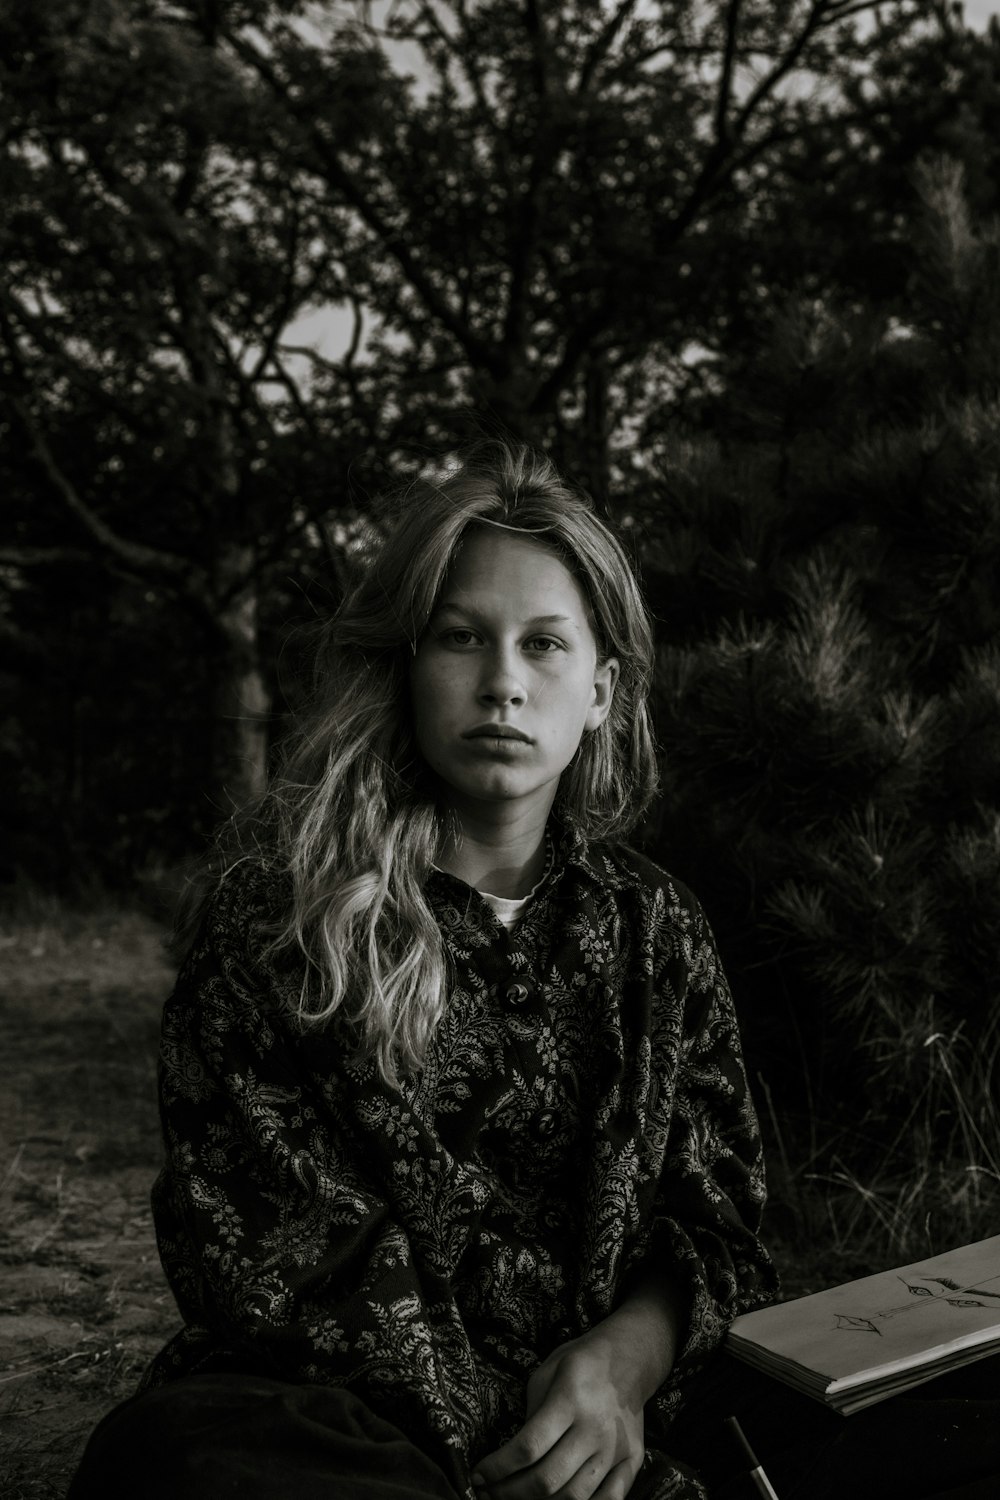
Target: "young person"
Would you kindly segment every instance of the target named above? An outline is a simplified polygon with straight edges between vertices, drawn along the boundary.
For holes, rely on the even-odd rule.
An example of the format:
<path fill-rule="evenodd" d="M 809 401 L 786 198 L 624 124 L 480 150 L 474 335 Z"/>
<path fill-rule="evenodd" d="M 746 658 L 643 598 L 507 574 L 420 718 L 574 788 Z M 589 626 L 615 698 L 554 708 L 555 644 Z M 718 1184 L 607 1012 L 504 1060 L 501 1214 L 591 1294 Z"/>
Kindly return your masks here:
<path fill-rule="evenodd" d="M 708 1461 L 725 1411 L 702 1374 L 732 1317 L 774 1297 L 775 1275 L 757 1234 L 763 1200 L 761 1151 L 728 988 L 701 907 L 684 887 L 622 841 L 655 790 L 654 757 L 646 706 L 653 657 L 649 621 L 620 545 L 588 504 L 527 449 L 498 446 L 471 456 L 444 480 L 411 488 L 366 576 L 333 621 L 318 659 L 315 704 L 257 814 L 205 900 L 197 935 L 164 1015 L 160 1081 L 166 1164 L 153 1192 L 160 1253 L 185 1325 L 156 1359 L 140 1394 L 108 1417 L 92 1438 L 70 1496 L 120 1497 L 441 1497 L 694 1500 L 707 1490 L 676 1442 Z"/>

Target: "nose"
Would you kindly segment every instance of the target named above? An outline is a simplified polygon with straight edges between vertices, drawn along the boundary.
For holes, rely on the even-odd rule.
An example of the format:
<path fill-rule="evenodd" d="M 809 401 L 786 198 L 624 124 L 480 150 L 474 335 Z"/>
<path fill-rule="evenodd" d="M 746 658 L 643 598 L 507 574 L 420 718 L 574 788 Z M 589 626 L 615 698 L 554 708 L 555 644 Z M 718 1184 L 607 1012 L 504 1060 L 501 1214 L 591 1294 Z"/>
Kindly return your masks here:
<path fill-rule="evenodd" d="M 525 702 L 527 694 L 518 665 L 518 661 L 514 652 L 499 648 L 488 653 L 484 661 L 477 696 L 480 703 L 490 706 L 519 706 Z"/>

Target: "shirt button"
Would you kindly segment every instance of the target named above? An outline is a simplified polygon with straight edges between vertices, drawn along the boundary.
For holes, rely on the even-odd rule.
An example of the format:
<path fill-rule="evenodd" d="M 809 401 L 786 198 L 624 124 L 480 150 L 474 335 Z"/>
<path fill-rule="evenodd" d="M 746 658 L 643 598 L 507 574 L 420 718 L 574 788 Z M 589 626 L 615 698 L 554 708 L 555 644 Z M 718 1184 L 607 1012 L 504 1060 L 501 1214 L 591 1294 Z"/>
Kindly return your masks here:
<path fill-rule="evenodd" d="M 550 1109 L 543 1109 L 536 1114 L 531 1123 L 531 1133 L 536 1141 L 544 1141 L 550 1138 L 556 1131 L 558 1123 L 556 1112 Z"/>
<path fill-rule="evenodd" d="M 507 986 L 505 993 L 506 998 L 511 1005 L 520 1007 L 526 1004 L 529 998 L 529 990 L 527 986 L 520 982 L 514 982 Z"/>

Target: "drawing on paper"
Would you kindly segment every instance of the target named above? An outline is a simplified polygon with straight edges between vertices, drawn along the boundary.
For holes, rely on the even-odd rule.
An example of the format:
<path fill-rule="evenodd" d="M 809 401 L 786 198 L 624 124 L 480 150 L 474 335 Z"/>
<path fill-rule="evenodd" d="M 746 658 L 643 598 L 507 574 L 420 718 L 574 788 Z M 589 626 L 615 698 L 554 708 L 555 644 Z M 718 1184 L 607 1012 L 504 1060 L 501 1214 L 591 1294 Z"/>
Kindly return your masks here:
<path fill-rule="evenodd" d="M 834 1330 L 871 1333 L 881 1337 L 884 1331 L 878 1324 L 932 1302 L 936 1307 L 944 1304 L 958 1309 L 973 1308 L 995 1308 L 1000 1302 L 1000 1291 L 990 1290 L 986 1283 L 1000 1281 L 1000 1274 L 984 1278 L 971 1285 L 962 1285 L 951 1278 L 936 1276 L 923 1276 L 911 1272 L 909 1276 L 898 1274 L 896 1278 L 906 1289 L 913 1301 L 870 1312 L 865 1316 L 835 1313 Z"/>

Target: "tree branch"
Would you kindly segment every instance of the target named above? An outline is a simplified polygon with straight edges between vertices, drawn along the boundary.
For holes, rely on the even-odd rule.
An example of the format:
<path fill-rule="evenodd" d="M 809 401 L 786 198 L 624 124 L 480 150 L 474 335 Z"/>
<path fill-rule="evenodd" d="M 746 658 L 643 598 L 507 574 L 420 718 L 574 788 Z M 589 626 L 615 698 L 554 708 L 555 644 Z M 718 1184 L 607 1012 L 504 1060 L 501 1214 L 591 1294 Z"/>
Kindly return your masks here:
<path fill-rule="evenodd" d="M 576 322 L 564 348 L 562 357 L 537 389 L 529 407 L 529 414 L 536 415 L 546 412 L 554 402 L 555 398 L 575 373 L 583 357 L 594 348 L 597 337 L 613 319 L 615 298 L 614 287 L 608 287 L 599 306 L 592 309 L 587 317 Z"/>
<path fill-rule="evenodd" d="M 327 374 L 341 374 L 341 362 L 330 359 L 315 349 L 309 346 L 288 344 L 280 344 L 280 352 L 282 356 L 293 356 L 306 359 L 318 369 Z M 356 348 L 355 342 L 352 336 L 352 346 Z"/>
<path fill-rule="evenodd" d="M 359 299 L 351 293 L 349 298 L 353 314 L 353 323 L 350 343 L 341 363 L 347 371 L 353 372 L 362 339 L 364 323 L 363 318 L 363 309 Z"/>
<path fill-rule="evenodd" d="M 826 9 L 831 12 L 830 20 L 838 22 L 858 14 L 869 12 L 878 8 L 883 0 L 820 0 L 819 9 Z"/>
<path fill-rule="evenodd" d="M 516 348 L 525 346 L 527 303 L 533 263 L 540 236 L 543 194 L 559 149 L 561 135 L 551 117 L 549 93 L 548 65 L 541 29 L 534 39 L 536 52 L 536 82 L 538 113 L 534 135 L 535 144 L 528 171 L 528 180 L 517 207 L 517 231 L 511 247 L 511 276 L 501 344 L 505 365 Z"/>
<path fill-rule="evenodd" d="M 738 27 L 740 0 L 730 0 L 722 64 L 723 76 L 729 67 L 729 78 L 724 91 L 721 84 L 716 109 L 717 132 L 686 199 L 656 243 L 655 252 L 657 258 L 678 241 L 709 203 L 732 179 L 734 175 L 788 135 L 774 130 L 741 150 L 740 144 L 752 119 L 799 60 L 805 48 L 827 19 L 841 19 L 831 15 L 826 0 L 816 0 L 797 34 L 761 80 L 728 128 L 718 134 L 721 108 L 723 121 L 732 89 L 731 74 L 739 50 Z M 533 415 L 550 409 L 558 393 L 575 374 L 583 357 L 613 322 L 619 294 L 615 281 L 608 281 L 599 304 L 574 324 L 561 357 L 538 387 L 529 407 Z"/>
<path fill-rule="evenodd" d="M 737 115 L 735 121 L 735 133 L 739 135 L 762 104 L 773 94 L 778 84 L 788 75 L 799 60 L 808 43 L 824 26 L 825 0 L 815 0 L 798 34 L 749 96 Z"/>
<path fill-rule="evenodd" d="M 475 65 L 477 54 L 474 28 L 470 22 L 465 0 L 452 0 L 452 8 L 458 17 L 465 39 L 464 43 L 452 36 L 442 22 L 430 0 L 421 0 L 418 12 L 428 30 L 437 39 L 451 59 L 457 62 L 483 115 L 493 123 L 492 115 L 483 85 L 482 77 Z M 405 33 L 420 46 L 424 40 L 415 29 Z M 438 69 L 442 82 L 449 81 Z"/>
<path fill-rule="evenodd" d="M 281 295 L 260 353 L 250 377 L 252 381 L 258 378 L 272 358 L 280 336 L 290 320 L 295 302 L 295 273 L 300 237 L 300 217 L 293 199 L 288 224 L 288 235 L 282 279 L 283 283 Z"/>
<path fill-rule="evenodd" d="M 477 336 L 467 322 L 458 316 L 448 300 L 434 284 L 410 249 L 405 231 L 393 228 L 345 166 L 336 151 L 317 127 L 314 111 L 307 103 L 299 103 L 291 95 L 287 84 L 270 62 L 254 48 L 230 32 L 226 38 L 240 60 L 255 70 L 280 99 L 293 118 L 303 127 L 317 155 L 319 168 L 327 181 L 355 211 L 366 226 L 381 242 L 384 250 L 398 265 L 410 287 L 431 315 L 459 344 L 473 364 L 499 373 L 497 352 L 493 346 Z"/>
<path fill-rule="evenodd" d="M 285 368 L 277 352 L 271 354 L 270 367 L 276 372 L 273 378 L 285 390 L 293 406 L 305 428 L 313 437 L 317 437 L 319 431 L 315 416 L 302 394 L 297 383 L 292 376 Z"/>
<path fill-rule="evenodd" d="M 81 549 L 61 547 L 0 546 L 0 565 L 19 567 L 44 567 L 49 566 L 94 564 L 94 554 Z"/>
<path fill-rule="evenodd" d="M 728 114 L 731 97 L 735 57 L 739 28 L 741 0 L 729 0 L 726 15 L 726 31 L 722 65 L 716 102 L 715 119 L 715 138 L 721 145 L 728 137 Z"/>
<path fill-rule="evenodd" d="M 625 23 L 636 8 L 638 0 L 623 0 L 614 14 L 610 17 L 588 52 L 581 68 L 575 92 L 578 98 L 589 92 L 594 75 L 606 56 Z"/>
<path fill-rule="evenodd" d="M 92 376 L 76 361 L 67 355 L 64 347 L 51 332 L 52 316 L 30 312 L 8 288 L 0 286 L 0 317 L 3 323 L 5 340 L 10 350 L 18 344 L 17 329 L 48 359 L 54 363 L 67 382 L 90 398 L 96 398 L 100 406 L 116 415 L 125 426 L 138 433 L 142 430 L 137 414 L 109 388 L 108 383 Z"/>
<path fill-rule="evenodd" d="M 466 0 L 456 0 L 456 11 L 460 18 L 467 41 L 467 45 L 460 49 L 460 57 L 465 75 L 469 81 L 478 105 L 484 117 L 495 129 L 495 121 L 484 89 L 481 75 L 475 64 L 477 49 L 475 45 L 475 27 L 467 9 Z"/>
<path fill-rule="evenodd" d="M 103 552 L 138 572 L 142 577 L 162 581 L 186 595 L 207 589 L 207 577 L 189 558 L 122 537 L 92 510 L 60 467 L 26 404 L 18 396 L 10 396 L 10 404 L 29 440 L 35 458 L 53 489 Z"/>

